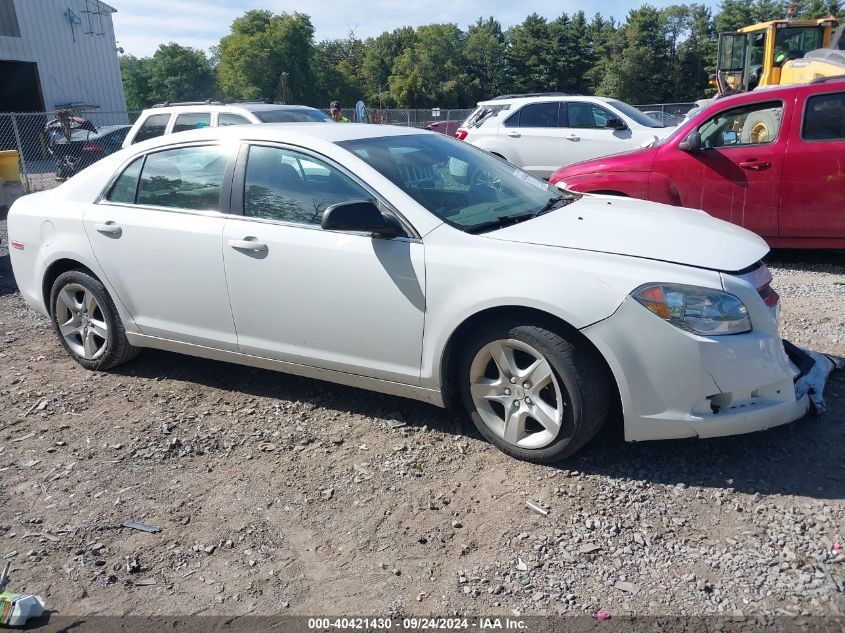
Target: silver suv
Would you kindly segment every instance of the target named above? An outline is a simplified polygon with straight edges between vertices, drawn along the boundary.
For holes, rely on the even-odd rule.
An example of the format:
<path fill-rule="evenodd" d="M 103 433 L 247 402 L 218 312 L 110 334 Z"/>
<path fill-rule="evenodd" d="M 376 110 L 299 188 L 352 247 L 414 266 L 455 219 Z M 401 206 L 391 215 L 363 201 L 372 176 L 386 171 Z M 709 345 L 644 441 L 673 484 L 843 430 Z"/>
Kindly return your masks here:
<path fill-rule="evenodd" d="M 561 166 L 603 156 L 635 149 L 656 141 L 672 130 L 628 104 L 617 100 L 601 97 L 568 95 L 561 93 L 507 95 L 479 103 L 476 109 L 455 133 L 455 137 L 494 154 L 536 176 L 546 179 Z"/>
<path fill-rule="evenodd" d="M 329 116 L 314 108 L 297 105 L 282 105 L 262 102 L 228 103 L 210 101 L 206 102 L 167 103 L 157 105 L 143 111 L 128 133 L 123 143 L 123 148 L 139 142 L 177 132 L 200 128 L 245 124 L 301 122 L 333 122 Z"/>

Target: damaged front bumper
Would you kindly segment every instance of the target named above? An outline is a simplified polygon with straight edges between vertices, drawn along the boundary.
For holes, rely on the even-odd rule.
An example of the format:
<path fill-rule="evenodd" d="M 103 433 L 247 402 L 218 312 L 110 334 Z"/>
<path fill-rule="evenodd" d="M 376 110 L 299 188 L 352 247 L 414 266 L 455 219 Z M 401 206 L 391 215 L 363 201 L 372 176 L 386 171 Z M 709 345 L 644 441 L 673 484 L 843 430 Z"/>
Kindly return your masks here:
<path fill-rule="evenodd" d="M 830 369 L 825 370 L 825 363 L 803 350 L 788 355 L 785 348 L 799 350 L 777 337 L 777 321 L 746 334 L 721 337 L 699 337 L 666 324 L 629 298 L 611 318 L 582 330 L 607 359 L 618 385 L 622 402 L 626 441 L 640 441 L 694 437 L 713 437 L 755 432 L 791 422 L 804 416 L 811 409 L 811 395 L 820 399 Z"/>
<path fill-rule="evenodd" d="M 796 398 L 808 397 L 817 413 L 822 414 L 826 411 L 826 404 L 824 400 L 824 388 L 832 371 L 842 367 L 842 362 L 821 353 L 810 350 L 806 350 L 798 347 L 788 341 L 784 340 L 784 348 L 794 368 L 795 379 Z"/>

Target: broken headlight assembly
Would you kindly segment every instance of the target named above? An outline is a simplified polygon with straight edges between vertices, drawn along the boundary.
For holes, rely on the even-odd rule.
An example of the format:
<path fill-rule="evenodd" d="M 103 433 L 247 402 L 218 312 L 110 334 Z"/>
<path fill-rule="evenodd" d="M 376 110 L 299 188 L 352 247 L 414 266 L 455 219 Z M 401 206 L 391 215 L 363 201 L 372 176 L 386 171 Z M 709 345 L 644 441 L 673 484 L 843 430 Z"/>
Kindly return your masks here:
<path fill-rule="evenodd" d="M 739 334 L 751 331 L 751 323 L 746 307 L 739 298 L 729 293 L 713 289 L 679 284 L 654 283 L 641 286 L 632 295 L 638 302 L 660 318 L 683 330 L 702 336 L 711 336 Z"/>

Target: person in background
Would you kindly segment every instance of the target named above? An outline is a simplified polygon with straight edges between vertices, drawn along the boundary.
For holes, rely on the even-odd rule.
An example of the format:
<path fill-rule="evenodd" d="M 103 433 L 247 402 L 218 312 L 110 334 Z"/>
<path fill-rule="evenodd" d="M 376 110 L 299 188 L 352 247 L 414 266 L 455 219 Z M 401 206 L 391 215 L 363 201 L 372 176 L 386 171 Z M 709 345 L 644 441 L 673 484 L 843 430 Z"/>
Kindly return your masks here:
<path fill-rule="evenodd" d="M 330 110 L 329 114 L 334 121 L 340 123 L 347 123 L 351 122 L 342 114 L 341 105 L 339 101 L 332 101 L 330 104 Z"/>

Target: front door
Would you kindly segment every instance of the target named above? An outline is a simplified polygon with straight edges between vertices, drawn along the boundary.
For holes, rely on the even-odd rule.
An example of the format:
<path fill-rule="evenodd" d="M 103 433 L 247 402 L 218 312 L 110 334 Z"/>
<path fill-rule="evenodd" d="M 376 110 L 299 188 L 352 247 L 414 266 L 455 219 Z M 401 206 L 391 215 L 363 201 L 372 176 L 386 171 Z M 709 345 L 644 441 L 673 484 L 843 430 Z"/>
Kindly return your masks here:
<path fill-rule="evenodd" d="M 809 96 L 803 111 L 798 110 L 793 125 L 793 137 L 786 152 L 782 187 L 780 235 L 786 237 L 845 238 L 845 92 L 840 91 Z"/>
<path fill-rule="evenodd" d="M 562 130 L 559 125 L 559 101 L 544 101 L 525 105 L 505 121 L 499 131 L 507 140 L 501 144 L 506 150 L 506 158 L 516 165 L 535 176 L 546 179 L 563 164 L 563 153 Z"/>
<path fill-rule="evenodd" d="M 702 209 L 716 217 L 744 227 L 764 237 L 777 237 L 781 176 L 789 126 L 783 115 L 783 102 L 777 101 L 751 104 L 723 110 L 713 115 L 695 129 L 701 136 L 701 148 L 691 151 L 678 150 L 676 145 L 684 139 L 674 137 L 672 146 L 665 146 L 658 154 L 652 172 L 667 176 L 677 190 L 680 204 L 687 207 Z"/>
<path fill-rule="evenodd" d="M 577 101 L 565 102 L 562 114 L 562 132 L 563 164 L 567 165 L 582 161 L 615 154 L 634 149 L 631 140 L 633 132 L 629 129 L 619 130 L 606 127 L 607 122 L 618 117 L 606 109 L 594 103 Z"/>
<path fill-rule="evenodd" d="M 229 350 L 236 349 L 235 331 L 227 294 L 221 245 L 224 221 L 219 209 L 230 150 L 217 146 L 190 146 L 156 152 L 138 159 L 126 168 L 103 201 L 90 206 L 83 219 L 85 231 L 107 280 L 143 334 Z"/>
<path fill-rule="evenodd" d="M 338 169 L 317 157 L 282 147 L 254 145 L 250 146 L 242 183 L 235 182 L 235 199 L 242 197 L 243 218 L 229 218 L 224 229 L 224 262 L 241 353 L 418 385 L 425 310 L 425 276 L 423 243 L 409 238 L 382 239 L 363 234 L 325 231 L 320 227 L 322 212 L 331 204 L 373 196 Z"/>

